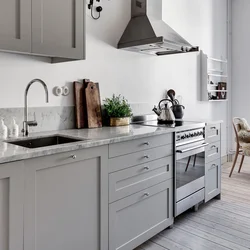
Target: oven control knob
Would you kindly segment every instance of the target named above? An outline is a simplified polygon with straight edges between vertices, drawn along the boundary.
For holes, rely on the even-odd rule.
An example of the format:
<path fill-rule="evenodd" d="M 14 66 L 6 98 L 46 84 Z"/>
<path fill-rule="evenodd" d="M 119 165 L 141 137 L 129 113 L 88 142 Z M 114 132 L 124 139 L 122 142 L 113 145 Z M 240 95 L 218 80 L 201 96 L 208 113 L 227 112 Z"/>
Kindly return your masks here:
<path fill-rule="evenodd" d="M 182 136 L 181 137 L 182 140 L 186 138 L 185 137 L 184 135 Z"/>
<path fill-rule="evenodd" d="M 191 137 L 194 137 L 194 133 L 193 134 L 192 132 Z"/>
<path fill-rule="evenodd" d="M 198 136 L 198 132 L 196 132 L 195 131 L 194 136 Z"/>
<path fill-rule="evenodd" d="M 190 138 L 191 136 L 190 132 L 187 136 L 187 138 Z"/>

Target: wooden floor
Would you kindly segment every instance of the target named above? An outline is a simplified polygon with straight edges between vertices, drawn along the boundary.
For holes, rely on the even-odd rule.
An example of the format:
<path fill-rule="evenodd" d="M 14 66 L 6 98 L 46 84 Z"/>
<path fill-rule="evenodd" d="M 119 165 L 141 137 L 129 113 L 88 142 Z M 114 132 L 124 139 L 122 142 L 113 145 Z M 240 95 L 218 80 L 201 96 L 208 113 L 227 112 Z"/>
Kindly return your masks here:
<path fill-rule="evenodd" d="M 189 249 L 198 250 L 222 250 L 226 249 L 239 250 L 243 250 L 250 249 L 250 164 L 243 164 L 242 173 L 238 174 L 236 169 L 231 179 L 228 177 L 231 166 L 231 163 L 228 163 L 223 166 L 222 175 L 222 200 L 212 200 L 207 204 L 200 207 L 198 213 L 188 212 L 180 216 L 176 221 L 173 229 L 168 229 L 153 238 L 135 250 L 163 250 L 167 249 L 172 250 L 185 250 Z"/>

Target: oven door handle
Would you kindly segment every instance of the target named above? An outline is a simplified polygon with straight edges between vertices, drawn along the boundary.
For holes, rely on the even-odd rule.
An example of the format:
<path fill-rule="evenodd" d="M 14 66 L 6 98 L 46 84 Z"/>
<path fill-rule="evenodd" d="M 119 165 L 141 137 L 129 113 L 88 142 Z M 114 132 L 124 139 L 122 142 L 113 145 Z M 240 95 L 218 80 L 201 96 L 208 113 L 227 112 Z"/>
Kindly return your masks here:
<path fill-rule="evenodd" d="M 185 153 L 193 150 L 198 149 L 202 147 L 208 146 L 210 144 L 208 143 L 203 143 L 203 144 L 198 146 L 186 149 L 182 150 L 176 150 L 176 153 Z"/>

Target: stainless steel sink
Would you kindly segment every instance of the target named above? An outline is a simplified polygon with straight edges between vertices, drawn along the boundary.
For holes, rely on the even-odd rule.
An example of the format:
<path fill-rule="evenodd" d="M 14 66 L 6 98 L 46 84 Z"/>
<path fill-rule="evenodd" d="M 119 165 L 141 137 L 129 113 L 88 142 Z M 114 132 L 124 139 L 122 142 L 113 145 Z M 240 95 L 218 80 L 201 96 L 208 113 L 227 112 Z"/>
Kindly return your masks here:
<path fill-rule="evenodd" d="M 84 140 L 63 136 L 56 135 L 54 136 L 37 138 L 33 139 L 29 139 L 13 141 L 8 141 L 8 143 L 20 146 L 27 148 L 37 148 L 51 146 L 65 144 L 75 142 L 82 141 Z"/>

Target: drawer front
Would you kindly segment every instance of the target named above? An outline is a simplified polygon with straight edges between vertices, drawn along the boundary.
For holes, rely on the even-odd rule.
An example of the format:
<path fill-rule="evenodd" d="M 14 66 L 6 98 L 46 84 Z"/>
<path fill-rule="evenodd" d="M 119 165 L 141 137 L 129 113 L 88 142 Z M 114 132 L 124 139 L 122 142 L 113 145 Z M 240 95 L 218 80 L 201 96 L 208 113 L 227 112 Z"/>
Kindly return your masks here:
<path fill-rule="evenodd" d="M 173 180 L 167 181 L 137 193 L 124 199 L 118 201 L 109 205 L 109 250 L 129 250 L 133 249 L 164 229 L 173 223 Z"/>
<path fill-rule="evenodd" d="M 206 164 L 205 177 L 205 202 L 207 202 L 213 198 L 221 193 L 221 160 L 220 158 L 216 160 L 208 163 Z"/>
<path fill-rule="evenodd" d="M 101 154 L 106 156 L 108 153 L 108 146 L 106 145 L 104 146 L 96 147 L 94 151 L 93 148 L 89 148 L 77 150 L 66 152 L 54 154 L 52 155 L 35 158 L 29 159 L 26 160 L 26 165 L 34 166 L 38 165 L 37 164 L 38 159 L 40 159 L 42 163 L 41 167 L 43 168 L 50 167 L 58 166 L 66 164 L 69 164 L 88 159 L 90 159 L 97 156 L 96 155 L 97 150 Z"/>
<path fill-rule="evenodd" d="M 218 142 L 210 143 L 207 147 L 206 145 L 206 150 L 205 155 L 206 163 L 208 163 L 217 159 L 221 158 L 221 148 L 220 141 Z"/>
<path fill-rule="evenodd" d="M 109 159 L 109 173 L 113 172 L 128 168 L 136 165 L 148 163 L 148 162 L 153 161 L 157 159 L 163 158 L 168 156 L 173 155 L 173 145 L 171 144 L 169 145 L 163 146 L 151 149 L 138 152 L 118 157 Z"/>
<path fill-rule="evenodd" d="M 220 141 L 221 135 L 221 128 L 220 124 L 211 124 L 213 125 L 208 124 L 206 127 L 206 142 L 210 143 L 218 141 Z"/>
<path fill-rule="evenodd" d="M 173 144 L 173 133 L 168 133 L 170 134 L 166 134 L 148 137 L 143 138 L 135 140 L 124 142 L 112 144 L 109 145 L 109 158 L 111 158 L 136 152 L 142 151 L 153 148 L 169 144 Z"/>
<path fill-rule="evenodd" d="M 163 158 L 148 163 L 139 165 L 116 172 L 109 174 L 109 202 L 111 203 L 118 200 L 147 188 L 155 185 L 162 182 L 173 178 L 173 155 L 168 157 Z"/>
<path fill-rule="evenodd" d="M 176 208 L 175 217 L 176 217 L 184 212 L 193 206 L 194 206 L 200 202 L 204 200 L 205 196 L 205 193 L 204 188 L 200 190 L 186 198 L 178 202 L 177 201 Z"/>

